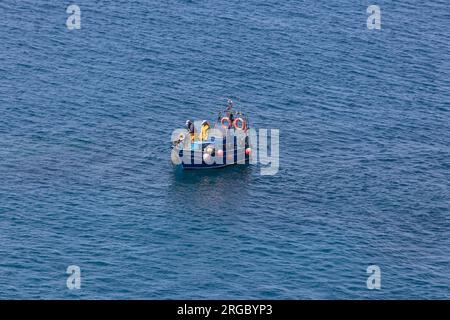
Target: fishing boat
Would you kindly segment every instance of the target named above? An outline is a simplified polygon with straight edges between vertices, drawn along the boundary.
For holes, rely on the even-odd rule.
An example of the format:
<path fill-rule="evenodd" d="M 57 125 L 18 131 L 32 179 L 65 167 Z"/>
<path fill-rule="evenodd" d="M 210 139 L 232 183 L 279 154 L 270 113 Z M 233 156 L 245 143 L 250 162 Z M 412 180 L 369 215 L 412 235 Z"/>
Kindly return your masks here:
<path fill-rule="evenodd" d="M 174 165 L 185 170 L 214 169 L 237 164 L 249 164 L 251 159 L 252 152 L 249 131 L 250 127 L 248 117 L 241 111 L 235 110 L 235 104 L 229 98 L 225 109 L 219 112 L 213 127 L 208 130 L 207 139 L 197 139 L 195 134 L 187 130 L 181 132 L 172 144 L 171 160 Z M 199 132 L 200 130 L 194 130 Z"/>

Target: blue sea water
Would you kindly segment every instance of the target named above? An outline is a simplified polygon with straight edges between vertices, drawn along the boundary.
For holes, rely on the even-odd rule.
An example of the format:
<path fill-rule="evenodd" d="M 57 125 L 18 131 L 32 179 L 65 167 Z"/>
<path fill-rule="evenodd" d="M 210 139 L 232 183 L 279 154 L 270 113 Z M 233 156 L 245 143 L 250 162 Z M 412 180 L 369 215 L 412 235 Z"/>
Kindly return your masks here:
<path fill-rule="evenodd" d="M 1 0 L 0 7 L 0 299 L 203 299 L 235 298 L 284 299 L 450 299 L 450 8 L 448 0 L 356 1 L 247 0 L 87 1 Z M 227 168 L 210 172 L 176 172 L 169 162 L 171 130 L 182 127 L 186 119 L 212 119 L 228 96 L 240 97 L 240 106 L 249 114 L 254 128 L 280 128 L 280 170 L 275 176 L 261 176 L 259 166 Z M 81 7 L 81 30 L 66 29 L 67 7 L 73 2 Z M 381 30 L 368 30 L 366 8 L 373 3 L 381 7 Z M 81 290 L 68 290 L 66 269 L 70 264 L 81 267 Z M 369 290 L 366 285 L 368 265 L 381 267 L 381 290 Z"/>

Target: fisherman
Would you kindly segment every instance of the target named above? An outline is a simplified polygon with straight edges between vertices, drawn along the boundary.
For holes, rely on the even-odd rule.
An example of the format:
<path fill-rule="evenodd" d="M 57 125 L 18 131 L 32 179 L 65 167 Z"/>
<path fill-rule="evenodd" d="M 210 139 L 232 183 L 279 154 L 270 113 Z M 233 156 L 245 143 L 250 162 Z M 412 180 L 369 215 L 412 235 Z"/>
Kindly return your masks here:
<path fill-rule="evenodd" d="M 191 141 L 192 142 L 196 141 L 195 140 L 195 128 L 193 122 L 191 120 L 187 120 L 186 123 L 186 127 L 190 135 Z"/>
<path fill-rule="evenodd" d="M 230 128 L 234 127 L 233 126 L 234 120 L 234 113 L 232 112 L 231 111 L 229 115 L 230 123 Z"/>
<path fill-rule="evenodd" d="M 230 99 L 228 99 L 228 105 L 226 110 L 228 111 L 228 117 L 230 121 L 229 129 L 233 127 L 234 117 L 234 109 L 233 111 L 234 102 Z"/>
<path fill-rule="evenodd" d="M 210 125 L 208 121 L 204 119 L 201 125 L 201 139 L 202 141 L 206 141 L 208 138 L 208 132 L 210 128 Z"/>

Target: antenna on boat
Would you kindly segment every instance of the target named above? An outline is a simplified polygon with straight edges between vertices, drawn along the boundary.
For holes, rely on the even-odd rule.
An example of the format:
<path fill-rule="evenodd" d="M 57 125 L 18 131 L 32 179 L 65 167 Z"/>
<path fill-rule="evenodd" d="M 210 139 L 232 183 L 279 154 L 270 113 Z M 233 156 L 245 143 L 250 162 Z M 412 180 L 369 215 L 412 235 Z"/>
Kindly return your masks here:
<path fill-rule="evenodd" d="M 226 110 L 228 111 L 232 109 L 234 105 L 234 102 L 231 100 L 233 99 L 227 98 L 227 108 Z"/>

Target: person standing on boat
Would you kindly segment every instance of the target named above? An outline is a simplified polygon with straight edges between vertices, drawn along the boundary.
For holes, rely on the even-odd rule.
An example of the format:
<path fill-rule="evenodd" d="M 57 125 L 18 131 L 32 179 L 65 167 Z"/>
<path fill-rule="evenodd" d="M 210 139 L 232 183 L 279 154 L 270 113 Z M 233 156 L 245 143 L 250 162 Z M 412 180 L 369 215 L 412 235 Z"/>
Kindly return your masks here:
<path fill-rule="evenodd" d="M 203 120 L 201 127 L 201 139 L 202 141 L 206 141 L 208 138 L 208 132 L 210 128 L 209 122 L 207 120 Z"/>
<path fill-rule="evenodd" d="M 226 111 L 230 121 L 230 125 L 229 128 L 232 128 L 234 119 L 234 109 L 233 111 L 234 102 L 230 99 L 228 99 L 227 107 Z"/>
<path fill-rule="evenodd" d="M 192 142 L 196 141 L 195 140 L 195 128 L 193 122 L 191 120 L 187 120 L 186 123 L 186 127 L 190 135 L 191 141 Z"/>
<path fill-rule="evenodd" d="M 234 117 L 234 113 L 232 112 L 231 111 L 229 115 L 230 123 L 230 127 L 228 128 L 233 128 Z"/>

